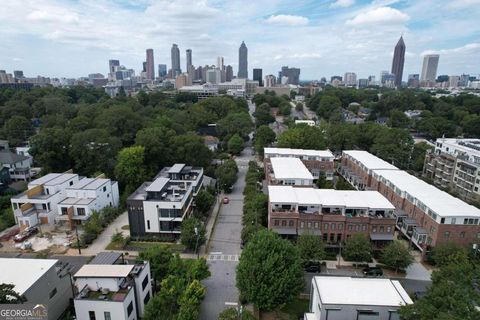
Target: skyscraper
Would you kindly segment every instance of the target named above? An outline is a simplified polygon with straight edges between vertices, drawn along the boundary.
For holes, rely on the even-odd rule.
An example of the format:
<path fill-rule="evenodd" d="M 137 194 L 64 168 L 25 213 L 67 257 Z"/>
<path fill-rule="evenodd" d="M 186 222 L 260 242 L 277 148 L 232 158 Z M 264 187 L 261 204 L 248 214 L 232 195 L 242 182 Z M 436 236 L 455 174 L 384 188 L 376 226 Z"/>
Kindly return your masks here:
<path fill-rule="evenodd" d="M 283 66 L 280 72 L 279 71 L 278 81 L 281 82 L 282 77 L 286 77 L 287 79 L 285 84 L 299 85 L 299 81 L 300 69 L 298 68 L 290 68 L 287 66 Z"/>
<path fill-rule="evenodd" d="M 172 77 L 175 78 L 180 74 L 182 73 L 180 65 L 180 52 L 177 44 L 173 44 L 171 50 L 171 62 L 172 68 L 171 66 L 172 72 Z"/>
<path fill-rule="evenodd" d="M 155 78 L 154 57 L 154 54 L 153 49 L 147 49 L 146 52 L 146 78 L 152 80 L 156 79 Z"/>
<path fill-rule="evenodd" d="M 424 57 L 422 70 L 421 77 L 421 81 L 427 81 L 432 82 L 436 80 L 436 77 L 439 59 L 439 55 L 437 54 L 432 54 L 430 55 L 425 55 Z"/>
<path fill-rule="evenodd" d="M 159 78 L 164 78 L 167 74 L 167 68 L 166 64 L 159 64 L 158 67 L 158 74 Z"/>
<path fill-rule="evenodd" d="M 356 73 L 352 72 L 346 72 L 344 75 L 344 82 L 346 86 L 356 86 L 357 84 L 357 78 Z"/>
<path fill-rule="evenodd" d="M 120 64 L 119 60 L 109 60 L 109 73 L 112 73 L 116 71 L 115 69 L 116 65 L 117 67 L 121 65 Z"/>
<path fill-rule="evenodd" d="M 238 78 L 243 78 L 247 79 L 248 77 L 248 50 L 243 40 L 242 43 L 239 49 L 239 63 Z"/>
<path fill-rule="evenodd" d="M 402 79 L 403 75 L 404 63 L 405 53 L 406 47 L 402 36 L 401 36 L 396 45 L 394 50 L 394 54 L 392 64 L 391 73 L 395 75 L 395 79 L 394 81 L 395 85 L 397 88 L 401 87 Z"/>
<path fill-rule="evenodd" d="M 193 65 L 192 64 L 192 51 L 191 49 L 187 49 L 186 52 L 186 69 L 188 73 L 191 69 Z"/>
<path fill-rule="evenodd" d="M 227 65 L 226 68 L 226 81 L 229 82 L 233 79 L 233 69 L 231 65 Z"/>
<path fill-rule="evenodd" d="M 262 79 L 262 69 L 258 68 L 254 68 L 253 71 L 253 80 L 259 82 L 259 86 L 263 86 Z"/>
<path fill-rule="evenodd" d="M 224 70 L 224 57 L 219 56 L 218 58 L 217 56 L 217 65 L 216 65 L 218 69 L 223 70 Z"/>

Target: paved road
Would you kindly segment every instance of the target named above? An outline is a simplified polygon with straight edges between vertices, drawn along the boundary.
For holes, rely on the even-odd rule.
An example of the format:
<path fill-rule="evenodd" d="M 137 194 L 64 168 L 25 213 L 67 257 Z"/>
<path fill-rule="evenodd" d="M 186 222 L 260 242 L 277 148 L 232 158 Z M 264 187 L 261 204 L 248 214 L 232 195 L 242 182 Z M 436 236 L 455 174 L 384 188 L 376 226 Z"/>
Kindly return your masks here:
<path fill-rule="evenodd" d="M 241 251 L 240 247 L 242 223 L 243 196 L 243 192 L 245 185 L 245 176 L 249 161 L 253 159 L 251 147 L 246 147 L 240 156 L 236 160 L 239 170 L 238 179 L 233 188 L 232 193 L 228 195 L 230 200 L 229 204 L 223 205 L 220 210 L 215 228 L 211 238 L 209 252 L 207 256 L 207 261 L 210 268 L 211 276 L 203 282 L 207 289 L 206 295 L 201 307 L 200 320 L 208 320 L 217 319 L 220 312 L 228 307 L 228 303 L 238 303 L 239 294 L 236 285 L 236 269 Z"/>

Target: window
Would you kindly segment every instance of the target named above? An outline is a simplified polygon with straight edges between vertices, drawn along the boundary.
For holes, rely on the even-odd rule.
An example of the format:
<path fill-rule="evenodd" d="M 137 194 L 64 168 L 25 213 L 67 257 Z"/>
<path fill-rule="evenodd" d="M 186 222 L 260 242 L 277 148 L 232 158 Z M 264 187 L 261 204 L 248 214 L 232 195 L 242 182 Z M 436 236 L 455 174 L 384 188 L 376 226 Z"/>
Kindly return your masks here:
<path fill-rule="evenodd" d="M 147 220 L 147 229 L 150 229 L 150 220 Z"/>
<path fill-rule="evenodd" d="M 338 226 L 338 230 L 343 230 L 343 223 L 339 223 Z"/>
<path fill-rule="evenodd" d="M 348 230 L 351 231 L 353 230 L 353 225 L 351 224 L 348 225 Z"/>
<path fill-rule="evenodd" d="M 105 311 L 104 314 L 104 319 L 107 320 L 111 320 L 111 316 L 110 312 Z"/>
<path fill-rule="evenodd" d="M 47 205 L 46 204 L 42 204 L 42 209 L 45 210 L 47 209 Z"/>
<path fill-rule="evenodd" d="M 146 290 L 145 289 L 148 283 L 148 273 L 143 280 L 142 283 L 142 290 Z"/>
<path fill-rule="evenodd" d="M 355 231 L 357 231 L 357 233 L 360 229 L 360 225 L 355 225 Z"/>
<path fill-rule="evenodd" d="M 377 227 L 375 226 L 372 227 L 372 232 L 375 233 L 377 232 Z"/>
<path fill-rule="evenodd" d="M 324 230 L 327 231 L 328 229 L 329 224 L 327 223 L 325 223 L 324 226 Z"/>
<path fill-rule="evenodd" d="M 318 222 L 314 222 L 314 228 L 317 229 L 318 229 L 319 225 L 319 223 Z"/>
<path fill-rule="evenodd" d="M 310 222 L 308 222 L 307 225 L 310 230 L 312 227 L 312 223 Z"/>
<path fill-rule="evenodd" d="M 77 208 L 77 215 L 81 216 L 85 216 L 86 212 L 85 214 L 85 209 L 83 208 Z"/>
<path fill-rule="evenodd" d="M 331 229 L 334 230 L 335 230 L 336 225 L 334 224 L 336 223 L 332 223 L 331 225 Z"/>
<path fill-rule="evenodd" d="M 364 223 L 362 226 L 362 231 L 366 231 L 367 227 Z"/>
<path fill-rule="evenodd" d="M 50 299 L 54 297 L 57 292 L 57 289 L 55 288 L 49 293 L 49 297 Z"/>
<path fill-rule="evenodd" d="M 279 226 L 279 220 L 274 220 L 274 226 Z"/>
<path fill-rule="evenodd" d="M 444 236 L 444 238 L 449 238 L 450 234 L 450 232 L 449 231 L 445 231 Z"/>
<path fill-rule="evenodd" d="M 106 192 L 106 186 L 103 187 L 103 192 Z"/>
<path fill-rule="evenodd" d="M 127 308 L 127 313 L 128 317 L 130 316 L 133 310 L 133 301 L 131 302 L 130 303 Z"/>
<path fill-rule="evenodd" d="M 284 228 L 287 224 L 287 221 L 286 220 L 282 220 L 282 222 L 281 223 Z"/>
<path fill-rule="evenodd" d="M 451 220 L 451 224 L 456 224 L 456 218 L 452 218 Z"/>
<path fill-rule="evenodd" d="M 292 227 L 294 226 L 294 220 L 289 220 L 289 226 Z"/>
<path fill-rule="evenodd" d="M 92 320 L 96 320 L 95 311 L 89 311 L 89 319 Z"/>
<path fill-rule="evenodd" d="M 460 234 L 461 239 L 462 238 L 465 238 L 465 232 L 462 231 Z"/>
<path fill-rule="evenodd" d="M 371 310 L 357 310 L 357 320 L 365 320 L 378 319 L 379 317 L 379 312 L 375 312 Z"/>
<path fill-rule="evenodd" d="M 148 292 L 144 299 L 144 304 L 146 305 L 150 299 L 150 292 Z"/>
<path fill-rule="evenodd" d="M 304 228 L 304 222 L 302 222 L 304 221 L 300 222 L 300 228 Z"/>
<path fill-rule="evenodd" d="M 382 233 L 384 232 L 384 226 L 380 226 L 379 228 L 379 232 Z"/>
<path fill-rule="evenodd" d="M 441 222 L 439 223 L 444 224 L 445 222 L 445 218 L 441 218 Z"/>
<path fill-rule="evenodd" d="M 387 230 L 387 233 L 390 233 L 391 232 L 391 228 L 389 225 L 386 230 Z"/>
<path fill-rule="evenodd" d="M 70 186 L 73 185 L 73 181 L 70 181 L 69 184 Z"/>

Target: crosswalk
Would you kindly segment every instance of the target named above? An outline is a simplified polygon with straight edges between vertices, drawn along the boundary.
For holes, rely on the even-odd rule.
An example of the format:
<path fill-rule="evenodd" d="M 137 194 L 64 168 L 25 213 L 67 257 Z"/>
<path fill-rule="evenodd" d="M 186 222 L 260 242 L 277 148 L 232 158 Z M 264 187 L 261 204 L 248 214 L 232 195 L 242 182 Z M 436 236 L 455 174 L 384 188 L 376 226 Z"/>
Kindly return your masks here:
<path fill-rule="evenodd" d="M 239 260 L 239 255 L 218 254 L 217 254 L 211 254 L 207 256 L 207 261 L 221 261 L 234 262 L 238 262 Z"/>

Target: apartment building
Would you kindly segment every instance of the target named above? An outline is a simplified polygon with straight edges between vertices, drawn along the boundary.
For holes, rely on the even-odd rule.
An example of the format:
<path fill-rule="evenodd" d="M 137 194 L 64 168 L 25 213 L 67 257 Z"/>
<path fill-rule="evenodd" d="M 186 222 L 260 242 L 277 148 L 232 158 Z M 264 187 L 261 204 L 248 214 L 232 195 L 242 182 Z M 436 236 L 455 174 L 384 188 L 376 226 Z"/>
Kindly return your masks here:
<path fill-rule="evenodd" d="M 176 237 L 180 235 L 182 221 L 191 213 L 194 194 L 200 189 L 203 183 L 203 170 L 198 174 L 193 174 L 192 169 L 188 175 L 184 170 L 186 166 L 181 167 L 175 164 L 169 169 L 161 172 L 153 182 L 146 182 L 139 187 L 127 200 L 127 205 L 130 229 L 130 233 L 132 237 L 172 236 Z M 168 173 L 168 177 L 163 176 L 165 172 Z"/>
<path fill-rule="evenodd" d="M 100 210 L 108 206 L 118 207 L 119 201 L 119 196 L 118 183 L 109 179 L 101 178 L 85 178 L 81 177 L 77 174 L 68 172 L 64 173 L 51 173 L 30 182 L 26 191 L 11 198 L 12 207 L 16 222 L 22 229 L 40 224 L 54 224 L 67 222 L 69 227 L 79 224 L 89 219 L 94 210 Z"/>
<path fill-rule="evenodd" d="M 439 138 L 436 142 L 434 150 L 427 153 L 424 168 L 424 175 L 433 180 L 434 184 L 444 189 L 449 189 L 457 193 L 459 197 L 468 201 L 480 201 L 480 139 L 469 139 Z"/>
<path fill-rule="evenodd" d="M 58 260 L 52 259 L 34 259 L 12 258 L 0 258 L 0 284 L 14 284 L 13 290 L 26 298 L 26 303 L 37 305 L 43 305 L 47 312 L 47 319 L 52 320 L 58 320 L 67 308 L 72 297 L 72 290 L 69 273 L 67 269 L 62 267 Z"/>
<path fill-rule="evenodd" d="M 78 293 L 74 298 L 74 303 L 76 319 L 81 320 L 134 320 L 141 319 L 146 305 L 152 296 L 153 292 L 151 283 L 152 281 L 149 262 L 145 262 L 137 264 L 89 264 L 85 265 L 73 276 L 76 289 Z"/>
<path fill-rule="evenodd" d="M 269 186 L 268 223 L 269 228 L 284 236 L 294 236 L 306 233 L 321 235 L 325 243 L 336 244 L 349 239 L 353 234 L 360 233 L 364 234 L 373 241 L 381 242 L 393 240 L 396 219 L 394 213 L 395 208 L 386 198 L 376 191 L 348 191 L 328 189 L 300 188 L 289 186 Z"/>
<path fill-rule="evenodd" d="M 334 155 L 328 150 L 309 150 L 299 149 L 277 148 L 264 148 L 264 163 L 267 165 L 271 158 L 279 157 L 286 158 L 299 158 L 315 178 L 316 180 L 322 174 L 329 180 L 333 180 L 334 162 Z"/>
<path fill-rule="evenodd" d="M 22 229 L 40 224 L 54 224 L 56 216 L 58 211 L 57 204 L 65 198 L 64 191 L 67 187 L 71 186 L 79 181 L 79 175 L 71 173 L 51 173 L 28 183 L 28 189 L 22 193 L 11 197 L 11 203 L 16 222 L 19 226 Z"/>
<path fill-rule="evenodd" d="M 265 164 L 265 176 L 269 185 L 281 185 L 304 186 L 312 187 L 314 178 L 313 176 L 300 159 L 294 158 L 273 157 Z"/>
<path fill-rule="evenodd" d="M 65 198 L 58 203 L 58 213 L 56 217 L 56 221 L 61 223 L 66 222 L 68 226 L 72 227 L 88 220 L 94 211 L 98 211 L 106 207 L 118 207 L 119 203 L 119 194 L 118 183 L 109 179 L 101 178 L 83 178 L 74 184 L 66 188 L 64 192 Z"/>
<path fill-rule="evenodd" d="M 365 190 L 371 183 L 371 178 L 373 170 L 398 170 L 398 168 L 391 164 L 373 155 L 366 151 L 360 150 L 351 150 L 342 152 L 341 164 L 338 169 L 338 172 L 352 185 L 359 190 Z"/>
<path fill-rule="evenodd" d="M 369 161 L 366 166 L 357 156 L 356 161 L 351 161 L 352 151 L 345 151 L 342 160 L 342 172 L 355 172 L 365 181 L 364 188 L 371 190 L 376 190 L 386 197 L 396 208 L 394 214 L 397 220 L 397 229 L 402 233 L 419 249 L 424 252 L 435 245 L 449 242 L 453 242 L 463 246 L 469 246 L 473 243 L 480 243 L 480 210 L 449 194 L 401 170 L 389 169 L 369 169 Z M 370 155 L 368 156 L 363 155 L 363 159 L 371 159 L 376 156 Z"/>
<path fill-rule="evenodd" d="M 402 306 L 413 304 L 413 302 L 399 281 L 395 280 L 374 278 L 360 278 L 337 276 L 316 276 L 312 278 L 312 287 L 310 295 L 310 305 L 309 312 L 305 313 L 304 320 L 364 320 L 400 320 L 398 309 Z"/>
<path fill-rule="evenodd" d="M 182 184 L 186 187 L 191 184 L 194 196 L 196 196 L 201 188 L 203 187 L 204 173 L 203 168 L 197 167 L 188 166 L 185 164 L 175 164 L 171 167 L 164 167 L 155 178 L 162 177 L 169 178 L 172 182 Z"/>

